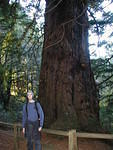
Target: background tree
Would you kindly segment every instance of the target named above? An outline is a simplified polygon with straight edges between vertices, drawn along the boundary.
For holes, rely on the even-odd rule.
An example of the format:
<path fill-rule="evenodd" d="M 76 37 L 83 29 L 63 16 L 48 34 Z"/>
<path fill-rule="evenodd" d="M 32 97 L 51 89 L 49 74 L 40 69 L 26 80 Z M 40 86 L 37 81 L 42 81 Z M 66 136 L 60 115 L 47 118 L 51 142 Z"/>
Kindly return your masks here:
<path fill-rule="evenodd" d="M 35 93 L 37 95 L 38 88 L 39 72 L 40 72 L 41 50 L 43 38 L 43 30 L 42 28 L 43 24 L 38 25 L 37 21 L 37 17 L 41 18 L 39 16 L 39 15 L 36 16 L 34 12 L 33 17 L 34 18 L 29 18 L 26 13 L 24 8 L 18 3 L 17 2 L 8 3 L 8 11 L 4 10 L 4 7 L 1 7 L 0 16 L 1 23 L 0 24 L 1 31 L 0 38 L 1 36 L 0 47 L 0 74 L 1 72 L 0 81 L 0 99 L 2 106 L 3 104 L 4 109 L 9 109 L 9 104 L 11 99 L 11 95 L 18 96 L 20 95 L 20 97 L 24 96 L 24 92 L 26 95 L 26 93 L 28 89 L 32 89 Z M 38 3 L 36 8 L 39 9 L 39 3 Z"/>
<path fill-rule="evenodd" d="M 97 85 L 98 90 L 99 94 L 98 93 L 99 99 L 99 104 L 100 112 L 99 110 L 100 121 L 101 125 L 109 131 L 111 132 L 113 127 L 113 122 L 112 118 L 113 118 L 112 114 L 113 110 L 113 103 L 112 105 L 113 97 L 113 87 L 113 63 L 113 46 L 112 42 L 113 34 L 112 28 L 113 26 L 113 22 L 112 1 L 108 1 L 103 1 L 98 7 L 94 5 L 93 9 L 92 7 L 88 8 L 88 12 L 90 13 L 90 21 L 89 19 L 90 25 L 90 34 L 95 34 L 95 37 L 93 37 L 90 47 L 89 46 L 92 55 L 91 56 L 91 60 L 92 68 Z M 98 36 L 97 41 L 96 39 L 96 33 Z M 97 15 L 100 14 L 102 15 Z"/>

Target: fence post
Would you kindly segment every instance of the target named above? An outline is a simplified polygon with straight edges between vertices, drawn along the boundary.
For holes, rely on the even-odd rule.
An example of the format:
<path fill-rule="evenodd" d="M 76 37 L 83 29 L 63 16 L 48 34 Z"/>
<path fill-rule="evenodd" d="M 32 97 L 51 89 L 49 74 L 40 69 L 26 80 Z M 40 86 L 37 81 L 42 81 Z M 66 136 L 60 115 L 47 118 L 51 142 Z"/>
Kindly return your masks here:
<path fill-rule="evenodd" d="M 14 124 L 14 150 L 18 150 L 17 135 L 17 126 L 18 125 Z"/>
<path fill-rule="evenodd" d="M 77 143 L 77 139 L 76 130 L 70 130 L 69 133 L 69 150 L 78 150 Z"/>
<path fill-rule="evenodd" d="M 20 138 L 21 134 L 21 131 L 20 127 L 16 128 L 18 129 L 17 132 L 18 132 L 17 134 Z"/>

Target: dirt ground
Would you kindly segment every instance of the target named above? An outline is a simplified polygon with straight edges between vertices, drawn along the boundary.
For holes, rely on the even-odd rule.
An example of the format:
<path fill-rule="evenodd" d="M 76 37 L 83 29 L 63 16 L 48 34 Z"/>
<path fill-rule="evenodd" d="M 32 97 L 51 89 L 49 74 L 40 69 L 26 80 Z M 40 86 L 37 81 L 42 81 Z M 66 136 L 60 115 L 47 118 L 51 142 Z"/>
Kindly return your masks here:
<path fill-rule="evenodd" d="M 61 137 L 57 137 L 50 135 L 42 134 L 42 141 L 41 139 L 42 146 L 42 150 L 68 150 L 68 138 Z M 79 150 L 113 150 L 113 145 L 106 143 L 105 142 L 105 141 L 96 140 L 88 139 L 78 139 L 78 146 Z M 7 132 L 5 133 L 4 133 L 0 131 L 0 150 L 15 150 L 14 145 L 14 137 L 10 135 L 11 134 Z M 26 147 L 26 142 L 25 140 L 21 140 L 18 142 L 19 150 L 27 150 Z"/>

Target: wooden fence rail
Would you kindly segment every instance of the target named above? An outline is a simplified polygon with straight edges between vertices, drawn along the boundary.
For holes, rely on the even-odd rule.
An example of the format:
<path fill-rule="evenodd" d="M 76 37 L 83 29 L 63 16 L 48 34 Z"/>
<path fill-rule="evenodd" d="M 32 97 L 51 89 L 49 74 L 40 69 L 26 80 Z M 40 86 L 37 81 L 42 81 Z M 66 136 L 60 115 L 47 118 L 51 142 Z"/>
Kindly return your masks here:
<path fill-rule="evenodd" d="M 98 139 L 108 139 L 113 140 L 113 136 L 112 134 L 108 134 L 94 133 L 84 133 L 76 132 L 76 130 L 65 131 L 55 130 L 47 129 L 43 129 L 42 132 L 44 133 L 57 135 L 64 136 L 68 137 L 68 150 L 78 150 L 78 146 L 77 141 L 78 138 L 87 138 L 91 139 L 91 138 L 95 139 L 93 138 Z M 13 124 L 2 122 L 0 122 L 0 127 L 9 127 L 7 128 L 13 129 L 14 145 L 14 150 L 18 150 L 18 142 L 21 138 L 21 140 L 25 138 L 21 136 L 21 132 L 22 126 L 19 124 Z"/>

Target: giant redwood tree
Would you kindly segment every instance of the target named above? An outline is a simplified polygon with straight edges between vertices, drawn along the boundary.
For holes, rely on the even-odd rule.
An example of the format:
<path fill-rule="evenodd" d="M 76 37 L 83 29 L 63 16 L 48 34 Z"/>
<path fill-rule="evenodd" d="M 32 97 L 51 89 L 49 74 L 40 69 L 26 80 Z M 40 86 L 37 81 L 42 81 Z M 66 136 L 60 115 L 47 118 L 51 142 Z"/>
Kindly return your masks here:
<path fill-rule="evenodd" d="M 49 127 L 68 129 L 71 128 L 76 128 L 84 130 L 92 130 L 98 123 L 98 116 L 99 110 L 97 97 L 96 92 L 96 87 L 92 71 L 91 70 L 90 60 L 88 46 L 88 21 L 87 10 L 88 4 L 87 0 L 46 0 L 45 23 L 45 27 L 44 44 L 42 56 L 42 63 L 40 77 L 39 98 L 41 102 L 44 109 L 45 115 L 45 125 Z"/>

